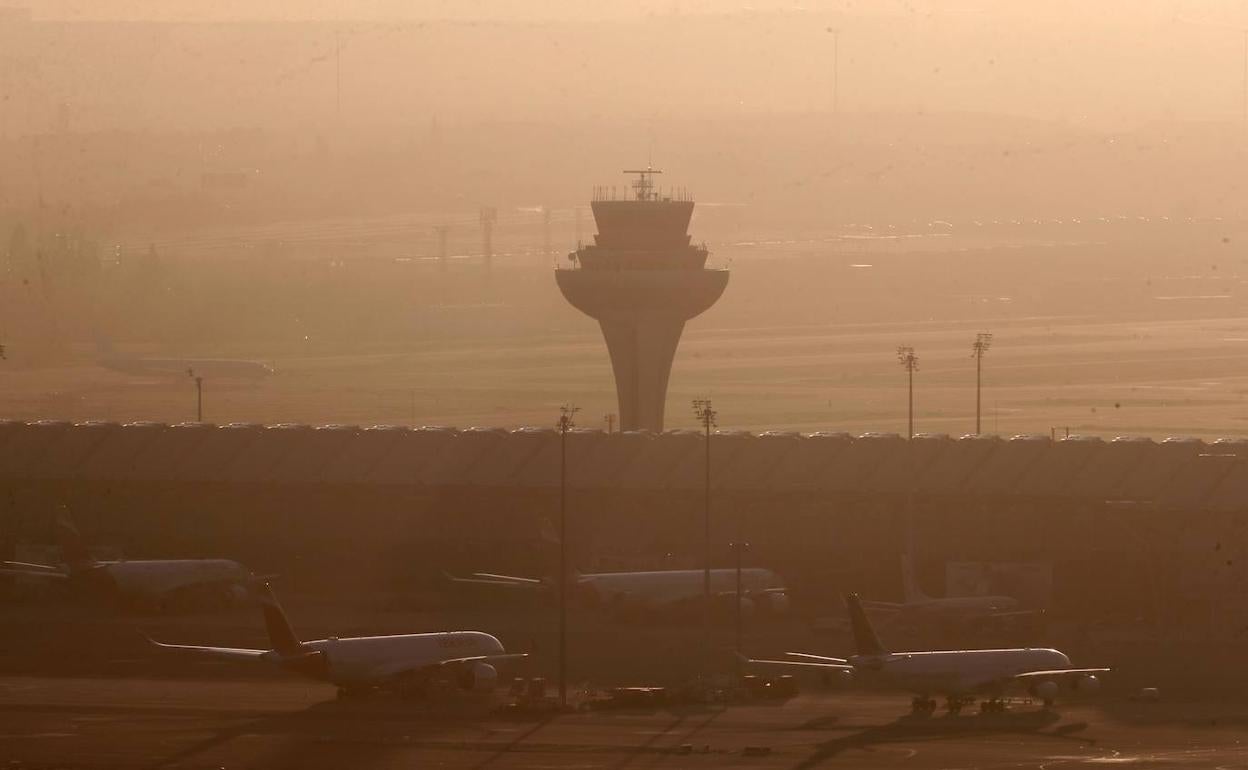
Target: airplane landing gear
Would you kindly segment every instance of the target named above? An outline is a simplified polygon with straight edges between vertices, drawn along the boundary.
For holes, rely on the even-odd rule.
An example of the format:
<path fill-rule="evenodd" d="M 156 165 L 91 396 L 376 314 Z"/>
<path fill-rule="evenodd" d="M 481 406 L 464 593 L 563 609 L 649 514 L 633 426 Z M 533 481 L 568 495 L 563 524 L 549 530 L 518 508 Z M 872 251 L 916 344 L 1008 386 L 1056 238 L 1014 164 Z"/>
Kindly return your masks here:
<path fill-rule="evenodd" d="M 946 707 L 947 711 L 950 716 L 955 716 L 959 715 L 963 707 L 973 702 L 973 699 L 966 696 L 948 696 L 946 700 Z"/>

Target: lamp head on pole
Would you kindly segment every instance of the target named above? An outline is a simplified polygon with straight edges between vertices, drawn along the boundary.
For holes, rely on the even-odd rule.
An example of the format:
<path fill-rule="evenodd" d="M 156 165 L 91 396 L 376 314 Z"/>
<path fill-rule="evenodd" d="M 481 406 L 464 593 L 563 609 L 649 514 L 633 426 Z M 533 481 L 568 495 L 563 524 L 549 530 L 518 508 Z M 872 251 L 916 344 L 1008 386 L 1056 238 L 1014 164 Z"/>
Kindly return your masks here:
<path fill-rule="evenodd" d="M 975 341 L 972 345 L 972 357 L 977 358 L 982 358 L 984 354 L 988 351 L 991 346 L 994 334 L 985 332 L 978 333 Z"/>
<path fill-rule="evenodd" d="M 710 399 L 694 399 L 692 403 L 696 417 L 708 430 L 713 427 L 717 427 L 716 421 L 717 413 L 712 407 L 712 403 Z"/>
<path fill-rule="evenodd" d="M 897 348 L 897 355 L 899 363 L 910 373 L 917 371 L 919 358 L 915 355 L 913 346 L 904 345 Z"/>
<path fill-rule="evenodd" d="M 579 407 L 569 404 L 560 405 L 560 416 L 557 423 L 557 428 L 561 433 L 565 433 L 576 425 L 573 420 L 575 414 L 580 411 Z"/>

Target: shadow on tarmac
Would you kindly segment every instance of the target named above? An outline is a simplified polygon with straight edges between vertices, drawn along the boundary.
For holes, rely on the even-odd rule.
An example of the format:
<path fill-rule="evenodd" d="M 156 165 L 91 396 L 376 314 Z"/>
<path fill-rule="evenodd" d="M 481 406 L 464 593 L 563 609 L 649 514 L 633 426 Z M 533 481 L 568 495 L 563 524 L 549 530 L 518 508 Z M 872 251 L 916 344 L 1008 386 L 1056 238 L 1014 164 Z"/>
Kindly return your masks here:
<path fill-rule="evenodd" d="M 1036 735 L 1090 744 L 1096 740 L 1075 735 L 1088 727 L 1087 722 L 1075 722 L 1059 725 L 1060 715 L 1051 711 L 1031 711 L 1016 713 L 930 717 L 904 716 L 889 724 L 874 726 L 819 744 L 812 755 L 794 765 L 794 770 L 812 768 L 851 749 L 864 749 L 876 745 L 899 742 L 935 741 L 984 734 L 1016 733 Z"/>
<path fill-rule="evenodd" d="M 488 707 L 468 701 L 452 701 L 435 707 L 425 702 L 408 702 L 385 696 L 355 700 L 321 702 L 297 712 L 254 718 L 226 717 L 229 724 L 212 731 L 208 736 L 150 765 L 150 770 L 177 766 L 226 745 L 239 737 L 265 735 L 288 736 L 288 741 L 276 753 L 263 761 L 263 766 L 282 767 L 335 766 L 332 755 L 335 750 L 349 750 L 349 766 L 363 768 L 380 761 L 395 751 L 408 750 L 428 742 L 438 743 L 426 730 L 451 724 L 470 725 L 488 712 Z M 516 740 L 522 741 L 545 725 L 549 718 L 544 718 Z"/>
<path fill-rule="evenodd" d="M 1248 728 L 1248 710 L 1239 703 L 1190 702 L 1141 703 L 1124 700 L 1107 700 L 1096 704 L 1097 710 L 1106 718 L 1120 723 L 1139 726 L 1162 725 L 1195 729 L 1204 728 Z"/>

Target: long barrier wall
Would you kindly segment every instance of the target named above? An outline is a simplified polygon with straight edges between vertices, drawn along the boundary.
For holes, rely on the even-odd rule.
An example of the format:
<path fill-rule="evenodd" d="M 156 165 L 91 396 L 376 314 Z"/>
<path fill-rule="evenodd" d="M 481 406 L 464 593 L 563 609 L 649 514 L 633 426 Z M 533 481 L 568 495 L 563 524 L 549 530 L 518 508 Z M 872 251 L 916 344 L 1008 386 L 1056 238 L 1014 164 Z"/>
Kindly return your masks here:
<path fill-rule="evenodd" d="M 1248 561 L 1248 440 L 1172 439 L 918 436 L 910 443 L 892 434 L 728 432 L 713 434 L 710 448 L 713 551 L 727 565 L 729 541 L 749 540 L 752 562 L 780 566 L 797 593 L 817 601 L 846 588 L 900 595 L 898 556 L 912 536 L 922 583 L 939 594 L 947 561 L 1042 562 L 1053 564 L 1055 607 L 1074 616 L 1187 614 L 1203 619 L 1244 604 Z M 0 548 L 8 554 L 21 544 L 49 542 L 55 513 L 68 511 L 88 539 L 120 547 L 130 557 L 213 555 L 238 557 L 257 569 L 339 587 L 424 580 L 445 571 L 478 570 L 549 574 L 560 481 L 560 437 L 553 429 L 468 429 L 342 426 L 44 422 L 0 422 Z M 706 444 L 701 433 L 676 430 L 659 435 L 575 430 L 566 437 L 570 545 L 581 570 L 698 565 L 704 511 Z"/>

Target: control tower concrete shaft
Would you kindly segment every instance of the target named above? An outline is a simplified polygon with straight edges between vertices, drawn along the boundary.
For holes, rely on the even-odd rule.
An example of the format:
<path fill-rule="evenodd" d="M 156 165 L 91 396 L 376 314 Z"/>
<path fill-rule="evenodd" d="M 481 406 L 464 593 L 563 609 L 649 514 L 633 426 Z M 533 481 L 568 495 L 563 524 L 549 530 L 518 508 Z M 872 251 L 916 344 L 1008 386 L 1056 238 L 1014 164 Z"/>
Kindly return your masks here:
<path fill-rule="evenodd" d="M 706 268 L 707 248 L 692 244 L 687 231 L 695 203 L 683 193 L 663 196 L 655 189 L 652 176 L 663 172 L 650 168 L 624 173 L 637 174 L 630 196 L 616 200 L 612 190 L 597 187 L 591 205 L 598 231 L 592 244 L 581 246 L 569 256 L 570 268 L 556 270 L 556 280 L 565 298 L 577 309 L 598 320 L 608 347 L 616 382 L 621 430 L 662 431 L 666 393 L 675 352 L 686 321 L 705 311 L 718 300 L 728 283 L 728 270 Z"/>

